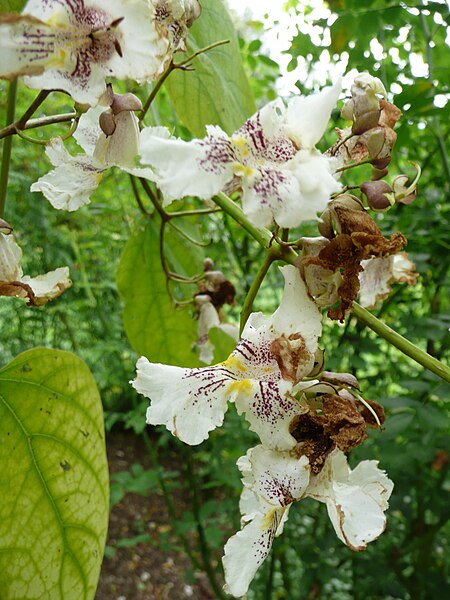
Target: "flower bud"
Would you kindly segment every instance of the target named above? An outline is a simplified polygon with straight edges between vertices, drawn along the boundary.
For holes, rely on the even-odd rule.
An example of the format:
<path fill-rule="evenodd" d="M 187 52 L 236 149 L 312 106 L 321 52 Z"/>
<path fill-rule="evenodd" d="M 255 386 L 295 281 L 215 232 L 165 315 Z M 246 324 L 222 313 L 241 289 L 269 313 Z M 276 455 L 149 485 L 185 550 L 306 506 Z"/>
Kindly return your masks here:
<path fill-rule="evenodd" d="M 363 183 L 360 187 L 361 191 L 366 195 L 368 204 L 371 209 L 378 211 L 382 211 L 391 207 L 394 203 L 394 195 L 392 189 L 387 182 L 380 180 L 375 181 L 370 181 Z"/>
<path fill-rule="evenodd" d="M 107 137 L 112 135 L 116 129 L 116 125 L 114 116 L 110 110 L 100 113 L 99 122 L 100 128 Z"/>
<path fill-rule="evenodd" d="M 111 105 L 111 109 L 114 115 L 116 115 L 123 111 L 135 111 L 142 110 L 143 107 L 141 101 L 134 94 L 130 93 L 124 94 L 113 94 L 113 97 Z"/>
<path fill-rule="evenodd" d="M 200 17 L 202 9 L 200 3 L 196 0 L 192 0 L 192 5 L 188 6 L 186 10 L 186 24 L 189 29 L 196 20 Z"/>

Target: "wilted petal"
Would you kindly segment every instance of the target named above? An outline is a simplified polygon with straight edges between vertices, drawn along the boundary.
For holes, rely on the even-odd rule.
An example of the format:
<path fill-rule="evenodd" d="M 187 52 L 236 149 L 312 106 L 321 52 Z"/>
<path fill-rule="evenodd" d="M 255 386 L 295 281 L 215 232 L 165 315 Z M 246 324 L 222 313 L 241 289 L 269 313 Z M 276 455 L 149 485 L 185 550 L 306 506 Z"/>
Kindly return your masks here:
<path fill-rule="evenodd" d="M 71 286 L 71 282 L 69 278 L 69 269 L 66 267 L 62 267 L 46 274 L 32 278 L 23 275 L 22 266 L 22 252 L 10 231 L 8 234 L 0 233 L 0 295 L 7 296 L 16 296 L 25 299 L 29 305 L 38 306 L 44 304 L 60 295 L 65 289 Z"/>
<path fill-rule="evenodd" d="M 92 157 L 80 155 L 73 157 L 65 148 L 60 138 L 53 138 L 47 146 L 46 152 L 52 163 L 56 168 L 40 178 L 30 188 L 31 192 L 41 191 L 55 208 L 73 211 L 90 202 L 90 196 L 97 188 L 104 170 Z"/>
<path fill-rule="evenodd" d="M 22 250 L 16 242 L 12 234 L 0 233 L 0 282 L 11 282 L 16 280 L 20 280 L 23 274 L 22 267 Z"/>
<path fill-rule="evenodd" d="M 28 276 L 22 277 L 22 282 L 25 284 L 30 286 L 34 294 L 34 299 L 32 303 L 36 306 L 40 306 L 54 299 L 63 293 L 68 288 L 72 285 L 72 283 L 69 277 L 69 271 L 68 267 L 60 267 L 60 268 L 42 275 L 32 278 Z"/>
<path fill-rule="evenodd" d="M 339 450 L 335 450 L 328 457 L 322 470 L 317 476 L 312 477 L 306 495 L 326 503 L 329 516 L 338 537 L 343 542 L 353 550 L 363 550 L 367 544 L 377 538 L 385 530 L 386 520 L 384 512 L 388 507 L 388 501 L 393 488 L 393 483 L 384 472 L 377 468 L 378 461 L 362 461 L 353 471 L 349 468 L 345 455 Z"/>
<path fill-rule="evenodd" d="M 409 258 L 407 253 L 403 252 L 386 257 L 373 257 L 360 263 L 364 270 L 359 274 L 360 288 L 360 294 L 359 301 L 362 306 L 366 308 L 372 308 L 376 305 L 378 301 L 385 299 L 391 291 L 391 282 L 398 282 L 407 283 L 411 285 L 417 281 L 418 275 L 415 271 L 415 265 Z"/>
<path fill-rule="evenodd" d="M 341 91 L 341 78 L 339 77 L 333 86 L 327 87 L 317 94 L 306 96 L 301 96 L 294 98 L 290 101 L 286 110 L 286 131 L 288 135 L 294 142 L 299 149 L 305 148 L 312 149 L 322 137 L 326 130 L 331 114 L 332 110 L 335 106 Z"/>

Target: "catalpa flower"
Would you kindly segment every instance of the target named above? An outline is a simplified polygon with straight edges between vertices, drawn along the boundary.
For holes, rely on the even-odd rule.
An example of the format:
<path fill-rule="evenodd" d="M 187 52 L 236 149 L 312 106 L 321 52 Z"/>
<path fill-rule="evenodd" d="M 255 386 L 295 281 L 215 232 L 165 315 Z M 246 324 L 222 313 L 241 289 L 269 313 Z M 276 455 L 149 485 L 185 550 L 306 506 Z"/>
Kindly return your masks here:
<path fill-rule="evenodd" d="M 240 458 L 237 464 L 243 475 L 242 481 L 244 486 L 240 501 L 242 529 L 226 542 L 223 560 L 226 584 L 225 590 L 237 598 L 245 594 L 258 568 L 269 554 L 274 538 L 281 534 L 291 505 L 305 497 L 310 497 L 326 503 L 329 516 L 338 537 L 352 550 L 361 550 L 384 531 L 386 523 L 384 512 L 388 507 L 388 501 L 394 485 L 384 472 L 377 468 L 377 461 L 362 461 L 353 471 L 349 467 L 344 453 L 336 449 L 329 455 L 319 475 L 311 475 L 308 459 L 304 456 L 297 457 L 291 452 L 274 452 L 260 445 L 249 450 L 246 456 Z"/>
<path fill-rule="evenodd" d="M 285 280 L 284 294 L 280 306 L 271 317 L 267 318 L 261 313 L 252 313 L 243 331 L 241 341 L 226 361 L 210 367 L 189 369 L 173 366 L 151 363 L 144 357 L 139 358 L 137 365 L 137 378 L 131 382 L 136 390 L 151 399 L 151 404 L 147 411 L 147 422 L 153 424 L 163 424 L 178 438 L 191 445 L 199 444 L 208 437 L 209 432 L 222 424 L 228 401 L 235 402 L 238 412 L 245 414 L 251 429 L 258 434 L 263 444 L 269 448 L 280 450 L 289 450 L 297 443 L 289 431 L 290 421 L 304 410 L 294 396 L 304 385 L 309 386 L 314 382 L 301 383 L 302 378 L 311 372 L 321 330 L 321 313 L 308 295 L 304 284 L 296 268 L 292 266 L 281 267 Z"/>
<path fill-rule="evenodd" d="M 11 227 L 4 221 L 0 219 L 0 295 L 7 296 L 14 296 L 22 298 L 31 306 L 40 306 L 62 294 L 64 290 L 71 286 L 68 267 L 62 267 L 42 275 L 32 278 L 23 274 L 22 265 L 22 251 L 14 239 Z"/>
<path fill-rule="evenodd" d="M 241 128 L 229 136 L 218 126 L 207 126 L 207 137 L 186 142 L 172 137 L 166 128 L 146 128 L 141 133 L 141 163 L 150 165 L 157 172 L 154 180 L 162 191 L 166 205 L 175 199 L 191 195 L 207 200 L 224 189 L 242 189 L 242 199 L 243 211 L 257 227 L 269 226 L 273 220 L 282 227 L 294 227 L 307 220 L 316 218 L 317 212 L 324 209 L 332 193 L 339 191 L 340 186 L 333 176 L 336 160 L 321 155 L 314 147 L 324 133 L 333 107 L 341 90 L 340 79 L 335 85 L 307 98 L 296 98 L 285 107 L 280 99 L 267 105 L 248 120 Z"/>
<path fill-rule="evenodd" d="M 56 168 L 39 179 L 29 188 L 34 192 L 41 191 L 55 208 L 73 211 L 90 202 L 90 196 L 97 189 L 105 169 L 116 166 L 134 175 L 145 177 L 151 176 L 152 172 L 148 169 L 134 168 L 134 159 L 139 150 L 139 131 L 137 118 L 132 111 L 141 108 L 141 102 L 131 94 L 117 95 L 108 90 L 101 98 L 101 104 L 82 115 L 74 137 L 86 153 L 72 156 L 65 147 L 61 138 L 54 138 L 47 144 L 46 153 L 52 164 Z"/>
<path fill-rule="evenodd" d="M 22 15 L 3 15 L 0 19 L 0 33 L 2 60 L 0 77 L 12 79 L 19 75 L 26 75 L 25 84 L 34 89 L 61 89 L 67 92 L 78 102 L 94 105 L 105 90 L 105 78 L 111 76 L 121 79 L 130 78 L 141 82 L 157 77 L 162 71 L 167 61 L 180 44 L 173 48 L 168 37 L 160 33 L 155 25 L 155 16 L 161 4 L 177 9 L 177 19 L 173 24 L 180 32 L 181 38 L 186 32 L 182 23 L 192 18 L 194 0 L 173 2 L 153 2 L 151 8 L 147 0 L 28 0 Z M 171 13 L 169 9 L 166 19 L 170 22 Z"/>

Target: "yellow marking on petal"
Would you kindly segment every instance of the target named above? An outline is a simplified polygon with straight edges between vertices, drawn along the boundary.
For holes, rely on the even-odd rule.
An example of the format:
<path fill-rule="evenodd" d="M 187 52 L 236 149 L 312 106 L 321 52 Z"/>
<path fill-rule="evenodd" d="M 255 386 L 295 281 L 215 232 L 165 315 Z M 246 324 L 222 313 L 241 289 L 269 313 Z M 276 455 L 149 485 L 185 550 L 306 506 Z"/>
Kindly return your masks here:
<path fill-rule="evenodd" d="M 226 367 L 230 368 L 231 369 L 235 369 L 244 373 L 248 370 L 247 369 L 244 365 L 241 360 L 233 354 L 231 354 L 222 364 Z"/>
<path fill-rule="evenodd" d="M 248 157 L 250 153 L 247 141 L 242 137 L 234 137 L 236 138 L 232 138 L 232 143 L 236 149 L 241 154 L 242 158 L 246 158 Z"/>
<path fill-rule="evenodd" d="M 241 164 L 236 164 L 234 165 L 233 166 L 233 170 L 236 175 L 241 176 L 247 177 L 251 177 L 255 174 L 255 169 L 252 168 Z"/>
<path fill-rule="evenodd" d="M 246 395 L 250 395 L 252 391 L 252 386 L 250 380 L 246 379 L 247 380 L 236 381 L 230 384 L 228 388 L 229 393 L 230 392 L 235 392 L 242 393 Z"/>
<path fill-rule="evenodd" d="M 270 529 L 276 517 L 276 513 L 281 509 L 278 509 L 274 508 L 267 513 L 261 523 L 262 528 L 263 530 Z"/>

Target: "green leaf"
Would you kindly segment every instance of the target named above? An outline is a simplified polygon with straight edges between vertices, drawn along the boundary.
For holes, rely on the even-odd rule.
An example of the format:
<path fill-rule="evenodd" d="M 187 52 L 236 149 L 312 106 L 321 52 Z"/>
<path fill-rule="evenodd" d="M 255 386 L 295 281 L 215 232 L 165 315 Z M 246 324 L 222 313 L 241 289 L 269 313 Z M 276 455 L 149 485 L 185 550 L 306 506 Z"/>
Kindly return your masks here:
<path fill-rule="evenodd" d="M 250 115 L 255 112 L 255 105 L 247 78 L 243 68 L 235 29 L 222 0 L 203 0 L 202 5 L 202 13 L 191 29 L 188 38 L 188 50 L 185 57 L 219 40 L 230 40 L 228 44 L 211 50 L 194 59 L 193 71 L 178 70 L 171 74 L 167 81 L 166 86 L 179 117 L 193 134 L 200 137 L 205 134 L 205 124 L 220 125 L 227 133 L 231 133 L 240 127 Z M 177 54 L 176 60 L 179 64 L 183 59 Z"/>
<path fill-rule="evenodd" d="M 0 0 L 0 13 L 20 13 L 23 9 L 26 3 L 26 0 Z"/>
<path fill-rule="evenodd" d="M 159 231 L 154 219 L 140 224 L 127 243 L 120 260 L 117 275 L 118 289 L 125 302 L 123 317 L 125 330 L 131 344 L 136 352 L 147 357 L 150 361 L 189 367 L 198 366 L 198 358 L 193 349 L 193 345 L 197 338 L 197 326 L 187 309 L 175 309 L 166 288 L 166 277 L 161 264 L 159 245 Z M 171 253 L 176 253 L 181 262 L 189 257 L 185 246 L 172 244 L 170 248 Z"/>
<path fill-rule="evenodd" d="M 214 356 L 213 365 L 223 361 L 229 357 L 232 352 L 235 348 L 236 344 L 236 340 L 218 327 L 212 327 L 208 333 L 209 340 L 213 344 L 214 348 Z"/>
<path fill-rule="evenodd" d="M 102 560 L 108 520 L 108 467 L 106 458 L 102 406 L 95 383 L 87 366 L 73 354 L 55 350 L 36 348 L 23 353 L 0 371 L 0 595 L 2 600 L 86 600 L 94 598 Z"/>

